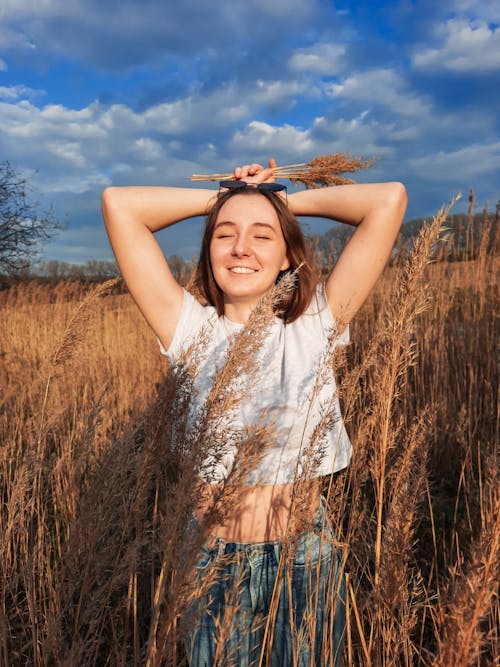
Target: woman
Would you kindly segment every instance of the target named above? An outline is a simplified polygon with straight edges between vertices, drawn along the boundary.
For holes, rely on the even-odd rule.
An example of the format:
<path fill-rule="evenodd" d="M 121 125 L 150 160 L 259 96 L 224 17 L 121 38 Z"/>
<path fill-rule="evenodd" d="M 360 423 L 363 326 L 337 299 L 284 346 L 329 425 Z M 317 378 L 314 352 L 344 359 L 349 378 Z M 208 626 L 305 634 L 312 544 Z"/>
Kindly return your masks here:
<path fill-rule="evenodd" d="M 273 159 L 267 169 L 257 164 L 235 168 L 233 183 L 224 183 L 217 194 L 214 190 L 158 187 L 107 188 L 103 195 L 103 215 L 117 262 L 134 300 L 161 342 L 163 352 L 174 359 L 203 329 L 207 355 L 200 368 L 195 403 L 201 404 L 232 337 L 244 327 L 259 300 L 270 291 L 284 271 L 297 271 L 297 288 L 284 301 L 256 358 L 255 372 L 227 425 L 227 451 L 208 451 L 200 470 L 205 500 L 195 514 L 200 521 L 215 491 L 231 470 L 236 454 L 234 435 L 262 419 L 275 434 L 246 478 L 238 511 L 210 528 L 210 538 L 202 547 L 198 562 L 198 575 L 215 564 L 216 576 L 208 592 L 199 602 L 196 620 L 186 634 L 186 650 L 191 665 L 233 664 L 257 665 L 264 642 L 272 665 L 338 664 L 344 624 L 339 556 L 328 539 L 333 533 L 320 496 L 321 478 L 348 465 L 351 449 L 335 397 L 333 404 L 334 418 L 319 444 L 312 467 L 304 463 L 303 443 L 312 441 L 327 396 L 335 392 L 334 378 L 329 376 L 318 390 L 315 379 L 333 330 L 337 329 L 336 345 L 348 342 L 347 326 L 368 295 L 386 265 L 406 208 L 406 192 L 400 183 L 350 185 L 302 191 L 287 196 L 273 185 Z M 176 282 L 152 233 L 188 218 L 208 214 L 198 271 L 198 285 L 210 305 L 203 307 Z M 295 219 L 297 215 L 325 217 L 357 227 L 323 286 L 315 287 L 307 261 L 303 237 Z M 282 542 L 288 526 L 294 483 L 298 477 L 313 477 L 308 529 L 299 536 L 292 565 L 284 565 L 289 577 L 283 576 Z M 221 627 L 230 606 L 232 622 L 229 629 Z M 236 602 L 228 597 L 232 587 L 237 589 Z M 271 639 L 268 619 L 272 608 L 273 622 Z M 335 608 L 331 604 L 333 588 Z"/>

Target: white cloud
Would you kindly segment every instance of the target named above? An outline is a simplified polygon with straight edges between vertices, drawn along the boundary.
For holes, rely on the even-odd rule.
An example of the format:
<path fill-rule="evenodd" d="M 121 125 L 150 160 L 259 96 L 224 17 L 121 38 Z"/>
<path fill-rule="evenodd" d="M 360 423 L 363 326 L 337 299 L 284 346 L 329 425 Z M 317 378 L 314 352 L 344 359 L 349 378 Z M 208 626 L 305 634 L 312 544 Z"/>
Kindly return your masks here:
<path fill-rule="evenodd" d="M 249 109 L 243 96 L 233 87 L 226 86 L 205 96 L 189 96 L 170 103 L 162 103 L 137 112 L 124 105 L 113 105 L 107 108 L 96 102 L 77 110 L 58 105 L 38 106 L 31 101 L 14 99 L 23 91 L 16 89 L 3 91 L 9 99 L 0 103 L 0 153 L 14 164 L 36 170 L 38 186 L 46 193 L 80 193 L 107 185 L 115 178 L 120 182 L 146 182 L 158 179 L 162 182 L 175 182 L 202 168 L 204 160 L 211 160 L 217 157 L 212 138 L 214 133 L 223 133 L 227 140 L 235 123 L 249 115 Z M 263 100 L 284 98 L 290 91 L 276 87 L 266 91 L 261 87 L 260 93 Z M 186 145 L 193 141 L 197 146 L 193 159 L 186 159 Z"/>
<path fill-rule="evenodd" d="M 0 102 L 0 153 L 16 164 L 38 170 L 37 181 L 45 193 L 90 193 L 111 183 L 167 183 L 178 184 L 194 172 L 207 172 L 230 169 L 241 160 L 252 159 L 264 160 L 273 154 L 283 163 L 301 161 L 316 155 L 348 150 L 353 154 L 392 160 L 402 146 L 421 145 L 426 141 L 456 142 L 457 128 L 466 136 L 477 137 L 479 127 L 489 134 L 488 116 L 454 113 L 443 115 L 409 114 L 409 109 L 401 103 L 424 106 L 401 89 L 402 83 L 392 72 L 378 71 L 352 76 L 337 87 L 337 95 L 367 103 L 357 115 L 332 116 L 331 112 L 322 114 L 301 127 L 288 123 L 273 124 L 258 120 L 237 88 L 215 91 L 197 100 L 191 97 L 153 106 L 139 113 L 122 104 L 106 108 L 96 102 L 78 110 L 58 105 L 39 107 L 27 100 Z M 274 81 L 269 87 L 257 85 L 244 91 L 251 100 L 258 90 L 258 103 L 276 101 L 298 92 L 301 87 Z M 393 109 L 390 119 L 370 111 L 371 99 L 366 88 L 364 76 L 376 83 Z M 236 129 L 241 120 L 249 117 L 243 129 Z M 478 169 L 484 169 L 483 161 L 477 159 Z"/>
<path fill-rule="evenodd" d="M 37 89 L 30 88 L 26 86 L 19 84 L 21 85 L 7 86 L 0 86 L 0 100 L 7 100 L 30 99 L 43 95 L 45 95 L 45 91 Z M 1 66 L 1 60 L 0 63 Z"/>
<path fill-rule="evenodd" d="M 314 30 L 316 15 L 322 8 L 316 0 L 234 0 L 230 3 L 204 3 L 197 0 L 143 2 L 139 0 L 122 0 L 118 4 L 113 0 L 3 0 L 0 4 L 0 54 L 8 52 L 17 56 L 36 47 L 40 61 L 56 55 L 114 71 L 124 71 L 134 67 L 161 63 L 162 58 L 192 59 L 194 65 L 209 52 L 215 61 L 229 59 L 236 65 L 250 53 L 258 53 L 263 66 L 265 56 L 272 48 L 273 56 L 287 48 L 287 40 L 280 37 L 298 31 Z"/>
<path fill-rule="evenodd" d="M 463 183 L 474 184 L 486 174 L 496 174 L 500 169 L 500 142 L 481 144 L 471 144 L 457 150 L 447 151 L 439 151 L 417 158 L 410 158 L 407 163 L 412 171 L 419 174 L 432 175 L 433 182 L 449 182 L 451 178 L 460 179 Z"/>
<path fill-rule="evenodd" d="M 46 148 L 55 156 L 60 159 L 61 163 L 68 162 L 71 167 L 78 169 L 85 168 L 89 166 L 87 161 L 81 152 L 81 148 L 79 142 L 74 142 L 48 141 L 46 144 Z"/>
<path fill-rule="evenodd" d="M 252 117 L 251 106 L 272 105 L 282 106 L 299 95 L 311 95 L 315 91 L 306 83 L 274 81 L 267 82 L 259 80 L 252 85 L 240 88 L 233 84 L 224 86 L 204 95 L 191 95 L 169 102 L 157 104 L 138 112 L 121 103 L 105 107 L 96 101 L 80 109 L 72 109 L 60 104 L 37 106 L 32 100 L 16 98 L 30 90 L 19 87 L 0 89 L 7 99 L 0 103 L 0 153 L 15 163 L 39 170 L 37 178 L 47 192 L 82 192 L 99 184 L 106 185 L 115 175 L 121 182 L 135 177 L 146 180 L 156 173 L 165 173 L 168 168 L 182 161 L 192 166 L 191 171 L 200 171 L 201 165 L 217 159 L 217 151 L 214 147 L 214 137 L 221 136 L 223 144 L 229 141 L 235 126 L 245 119 Z M 298 130 L 292 137 L 289 129 L 273 133 L 278 148 L 294 141 L 300 151 L 305 135 Z M 192 160 L 185 160 L 186 145 L 196 144 L 196 152 Z M 252 141 L 265 143 L 265 135 L 254 128 Z"/>
<path fill-rule="evenodd" d="M 328 153 L 343 152 L 347 151 L 358 156 L 363 156 L 367 158 L 387 156 L 393 153 L 394 149 L 387 145 L 387 139 L 392 138 L 391 126 L 386 123 L 381 123 L 372 118 L 366 111 L 353 118 L 332 118 L 320 117 L 316 118 L 312 126 L 311 131 L 317 146 L 317 152 Z"/>
<path fill-rule="evenodd" d="M 258 151 L 263 155 L 288 155 L 292 150 L 294 154 L 309 155 L 315 146 L 308 131 L 299 129 L 291 125 L 273 126 L 267 123 L 259 121 L 251 121 L 243 131 L 237 131 L 231 142 L 232 150 L 244 155 Z"/>
<path fill-rule="evenodd" d="M 478 20 L 484 21 L 488 23 L 500 23 L 500 4 L 494 1 L 476 0 L 453 0 L 451 4 L 452 11 L 458 16 L 468 16 Z"/>
<path fill-rule="evenodd" d="M 34 48 L 34 44 L 31 38 L 26 34 L 21 26 L 10 26 L 5 23 L 2 23 L 2 15 L 0 12 L 0 51 L 6 52 L 11 50 L 28 51 L 32 51 Z"/>
<path fill-rule="evenodd" d="M 146 159 L 152 161 L 161 160 L 165 158 L 165 153 L 164 148 L 160 142 L 147 137 L 139 137 L 134 141 L 133 146 L 137 153 L 142 159 Z"/>
<path fill-rule="evenodd" d="M 461 104 L 458 93 L 447 96 L 460 79 L 450 75 L 443 90 L 436 89 L 431 73 L 441 68 L 448 71 L 491 71 L 499 64 L 499 3 L 482 0 L 446 0 L 444 4 L 411 3 L 410 13 L 420 26 L 442 17 L 434 30 L 428 27 L 417 50 L 405 25 L 395 32 L 390 52 L 397 50 L 400 64 L 393 70 L 383 49 L 370 59 L 380 25 L 358 24 L 352 10 L 337 11 L 332 3 L 309 0 L 240 0 L 212 5 L 195 0 L 168 2 L 121 0 L 119 12 L 115 0 L 0 0 L 0 72 L 9 69 L 9 82 L 21 84 L 0 86 L 0 156 L 33 173 L 40 192 L 77 227 L 62 236 L 56 257 L 71 260 L 111 256 L 102 230 L 94 235 L 94 225 L 100 226 L 99 195 L 107 183 L 188 185 L 191 172 L 229 171 L 239 162 L 275 156 L 281 164 L 302 161 L 323 154 L 348 150 L 354 155 L 379 158 L 377 165 L 359 180 L 412 178 L 421 188 L 420 202 L 411 204 L 420 212 L 428 208 L 428 191 L 434 187 L 442 202 L 448 195 L 442 190 L 461 179 L 486 192 L 497 192 L 498 149 L 491 93 Z M 168 254 L 195 242 L 182 225 L 167 230 Z M 48 96 L 22 85 L 29 69 L 31 81 L 47 81 Z M 414 89 L 405 71 L 411 54 L 419 90 Z M 63 63 L 65 87 L 56 89 L 57 64 Z M 89 101 L 98 96 L 128 101 L 106 105 Z M 72 95 L 83 101 L 79 110 L 69 101 Z M 76 94 L 79 76 L 87 77 Z M 109 71 L 120 72 L 125 76 L 109 76 Z"/>
<path fill-rule="evenodd" d="M 215 127 L 225 126 L 229 123 L 233 123 L 248 115 L 249 109 L 246 102 L 239 93 L 234 86 L 224 86 L 205 96 L 197 95 L 191 95 L 172 102 L 158 104 L 148 109 L 142 114 L 143 120 L 139 114 L 133 114 L 139 123 L 143 122 L 148 126 L 153 126 L 157 131 L 176 135 L 188 133 L 207 125 Z"/>
<path fill-rule="evenodd" d="M 485 23 L 472 23 L 463 19 L 451 19 L 438 30 L 441 43 L 439 47 L 423 48 L 417 49 L 413 57 L 413 63 L 415 67 L 425 69 L 433 68 L 464 72 L 494 70 L 500 67 L 500 28 L 491 28 Z"/>
<path fill-rule="evenodd" d="M 306 129 L 287 124 L 275 125 L 256 120 L 249 122 L 245 129 L 235 132 L 229 146 L 236 160 L 244 156 L 253 159 L 263 160 L 268 157 L 275 156 L 280 164 L 307 161 L 315 156 L 347 151 L 359 156 L 381 158 L 392 155 L 395 149 L 386 142 L 389 137 L 393 141 L 391 126 L 379 123 L 364 112 L 353 118 L 328 118 L 324 116 L 317 117 Z"/>
<path fill-rule="evenodd" d="M 250 100 L 256 104 L 274 106 L 281 104 L 286 104 L 289 100 L 293 101 L 297 96 L 311 98 L 318 98 L 321 94 L 320 88 L 309 82 L 289 81 L 282 80 L 272 81 L 266 81 L 258 79 L 255 83 L 255 88 L 248 91 Z"/>
<path fill-rule="evenodd" d="M 391 109 L 396 115 L 411 116 L 419 116 L 430 111 L 430 105 L 428 101 L 409 89 L 403 78 L 394 70 L 380 68 L 354 74 L 338 84 L 328 84 L 325 88 L 326 92 L 333 97 L 363 102 L 369 105 L 378 104 Z"/>
<path fill-rule="evenodd" d="M 308 49 L 301 49 L 294 52 L 289 60 L 289 66 L 291 70 L 302 72 L 310 72 L 322 75 L 333 75 L 339 72 L 344 60 L 344 55 L 346 50 L 344 46 L 336 44 L 320 43 Z"/>

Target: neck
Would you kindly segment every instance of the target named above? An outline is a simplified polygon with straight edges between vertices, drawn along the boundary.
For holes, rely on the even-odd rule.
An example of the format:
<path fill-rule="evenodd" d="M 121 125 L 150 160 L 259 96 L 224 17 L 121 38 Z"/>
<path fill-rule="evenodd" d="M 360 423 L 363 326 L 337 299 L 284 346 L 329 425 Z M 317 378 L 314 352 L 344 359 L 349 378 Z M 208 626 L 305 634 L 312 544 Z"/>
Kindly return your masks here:
<path fill-rule="evenodd" d="M 225 300 L 224 305 L 224 314 L 226 318 L 235 323 L 246 324 L 251 313 L 257 304 L 246 301 L 232 301 Z"/>

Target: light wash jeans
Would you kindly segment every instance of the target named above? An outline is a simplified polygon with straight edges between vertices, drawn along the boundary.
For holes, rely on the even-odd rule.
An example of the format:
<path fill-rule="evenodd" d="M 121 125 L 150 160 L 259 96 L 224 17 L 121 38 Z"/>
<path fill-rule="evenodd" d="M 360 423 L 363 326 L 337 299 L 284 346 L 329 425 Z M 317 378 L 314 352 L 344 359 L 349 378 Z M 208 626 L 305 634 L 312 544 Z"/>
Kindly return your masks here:
<path fill-rule="evenodd" d="M 186 614 L 184 642 L 190 667 L 231 667 L 257 667 L 265 637 L 266 625 L 277 576 L 282 547 L 281 541 L 245 544 L 230 542 L 221 538 L 213 538 L 201 548 L 194 577 L 201 583 L 206 576 L 205 590 Z M 339 665 L 345 631 L 345 584 L 340 568 L 341 555 L 332 545 L 333 530 L 322 499 L 314 523 L 314 530 L 301 534 L 290 566 L 285 566 L 281 581 L 275 622 L 271 624 L 272 640 L 271 654 L 261 664 L 276 667 L 308 666 L 334 667 Z"/>

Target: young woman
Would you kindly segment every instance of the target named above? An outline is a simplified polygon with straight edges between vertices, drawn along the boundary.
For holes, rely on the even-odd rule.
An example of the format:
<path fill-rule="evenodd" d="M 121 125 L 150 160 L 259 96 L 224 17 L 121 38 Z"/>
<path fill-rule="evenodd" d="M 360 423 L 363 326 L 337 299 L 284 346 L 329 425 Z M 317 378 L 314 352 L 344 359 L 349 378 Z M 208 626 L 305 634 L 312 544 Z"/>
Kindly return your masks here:
<path fill-rule="evenodd" d="M 223 524 L 210 527 L 210 539 L 202 546 L 197 565 L 200 574 L 212 563 L 217 575 L 199 605 L 196 620 L 184 639 L 190 665 L 258 665 L 263 642 L 267 642 L 271 665 L 338 664 L 344 629 L 342 578 L 339 572 L 339 555 L 331 544 L 332 530 L 320 494 L 322 478 L 348 465 L 351 449 L 335 395 L 335 380 L 327 375 L 319 391 L 314 385 L 332 331 L 337 331 L 336 345 L 348 342 L 348 325 L 372 289 L 388 259 L 406 208 L 405 188 L 399 183 L 336 186 L 287 194 L 274 183 L 271 160 L 267 169 L 257 164 L 235 168 L 233 183 L 223 183 L 218 192 L 205 189 L 157 187 L 107 188 L 103 194 L 103 215 L 114 253 L 132 296 L 161 343 L 162 351 L 173 359 L 204 330 L 205 357 L 199 369 L 193 409 L 199 408 L 233 335 L 242 329 L 260 298 L 268 292 L 284 272 L 297 270 L 296 289 L 283 301 L 258 354 L 252 380 L 246 383 L 244 397 L 233 413 L 227 432 L 232 434 L 226 451 L 210 453 L 200 470 L 206 504 L 230 471 L 235 458 L 234 435 L 264 419 L 272 428 L 273 438 L 246 479 L 237 513 L 228 513 Z M 204 307 L 176 282 L 153 233 L 185 219 L 208 214 L 197 274 L 198 286 L 209 304 Z M 279 590 L 274 590 L 292 501 L 293 488 L 303 462 L 304 444 L 311 440 L 329 399 L 335 416 L 322 438 L 310 474 L 315 480 L 310 500 L 309 527 L 297 540 L 294 558 Z M 357 227 L 328 278 L 317 287 L 314 282 L 296 215 L 325 217 Z M 217 641 L 230 589 L 237 586 L 237 604 L 232 603 L 232 628 L 224 634 L 223 646 Z M 275 605 L 272 642 L 265 622 L 273 599 Z M 206 508 L 202 503 L 195 514 L 200 521 Z M 332 589 L 337 608 L 331 609 Z"/>

